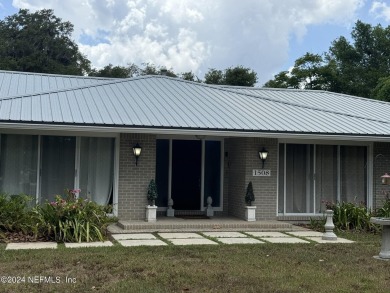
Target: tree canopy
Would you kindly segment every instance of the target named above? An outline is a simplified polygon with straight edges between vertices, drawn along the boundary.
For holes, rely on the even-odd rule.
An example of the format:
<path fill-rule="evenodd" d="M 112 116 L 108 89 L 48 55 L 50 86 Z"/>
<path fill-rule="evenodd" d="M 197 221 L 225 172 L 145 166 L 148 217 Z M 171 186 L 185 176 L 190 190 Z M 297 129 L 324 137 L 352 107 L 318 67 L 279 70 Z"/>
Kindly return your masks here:
<path fill-rule="evenodd" d="M 86 75 L 100 77 L 125 78 L 146 75 L 164 75 L 185 80 L 214 84 L 242 86 L 254 86 L 257 82 L 257 74 L 252 69 L 241 66 L 231 67 L 221 70 L 212 68 L 205 74 L 204 81 L 198 78 L 192 71 L 180 73 L 175 73 L 172 68 L 168 69 L 162 66 L 157 66 L 151 63 L 143 63 L 139 66 L 133 63 L 124 66 L 109 64 L 99 69 L 95 68 L 91 69 L 91 62 L 79 50 L 78 46 L 72 39 L 73 25 L 69 22 L 55 16 L 52 9 L 44 9 L 32 12 L 26 9 L 22 9 L 17 13 L 0 20 L 0 69 L 4 70 L 74 75 Z"/>
<path fill-rule="evenodd" d="M 252 87 L 256 84 L 257 80 L 257 73 L 252 70 L 252 69 L 241 66 L 234 67 L 230 67 L 224 70 L 224 71 L 213 68 L 209 69 L 209 70 L 205 75 L 205 83 L 208 84 L 231 85 L 236 86 L 245 86 Z"/>
<path fill-rule="evenodd" d="M 82 75 L 90 70 L 90 61 L 80 52 L 76 43 L 70 38 L 73 31 L 73 25 L 69 22 L 64 22 L 53 14 L 53 10 L 47 9 L 39 10 L 33 13 L 26 9 L 22 9 L 17 13 L 7 17 L 3 20 L 0 20 L 0 69 L 6 70 L 63 74 Z"/>
<path fill-rule="evenodd" d="M 273 79 L 265 83 L 264 87 L 275 87 L 317 89 L 326 90 L 371 98 L 376 98 L 384 93 L 384 87 L 387 83 L 383 79 L 381 88 L 377 88 L 381 78 L 385 78 L 390 76 L 390 26 L 384 28 L 380 25 L 374 26 L 357 21 L 351 33 L 352 43 L 342 36 L 332 42 L 328 52 L 326 52 L 322 55 L 307 53 L 296 60 L 293 68 L 290 72 L 283 71 L 275 75 Z"/>

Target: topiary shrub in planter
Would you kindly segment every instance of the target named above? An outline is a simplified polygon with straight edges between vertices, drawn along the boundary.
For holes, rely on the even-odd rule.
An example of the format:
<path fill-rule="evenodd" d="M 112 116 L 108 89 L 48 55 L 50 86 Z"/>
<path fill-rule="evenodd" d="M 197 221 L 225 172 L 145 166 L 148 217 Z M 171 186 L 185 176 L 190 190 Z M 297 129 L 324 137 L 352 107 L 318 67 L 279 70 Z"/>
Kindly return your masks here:
<path fill-rule="evenodd" d="M 150 204 L 146 206 L 146 216 L 145 221 L 150 222 L 154 222 L 156 221 L 157 207 L 155 204 L 155 200 L 156 200 L 158 196 L 157 187 L 155 182 L 153 178 L 149 183 L 147 193 L 147 198 L 149 203 Z"/>
<path fill-rule="evenodd" d="M 156 200 L 158 196 L 157 187 L 155 182 L 153 178 L 148 185 L 147 197 L 148 201 L 149 201 L 150 205 L 154 206 L 155 204 L 155 200 Z"/>
<path fill-rule="evenodd" d="M 247 205 L 245 208 L 245 220 L 248 221 L 256 221 L 256 206 L 252 206 L 252 202 L 255 201 L 255 195 L 254 195 L 252 182 L 249 182 L 248 186 L 247 187 L 245 198 L 245 201 Z"/>

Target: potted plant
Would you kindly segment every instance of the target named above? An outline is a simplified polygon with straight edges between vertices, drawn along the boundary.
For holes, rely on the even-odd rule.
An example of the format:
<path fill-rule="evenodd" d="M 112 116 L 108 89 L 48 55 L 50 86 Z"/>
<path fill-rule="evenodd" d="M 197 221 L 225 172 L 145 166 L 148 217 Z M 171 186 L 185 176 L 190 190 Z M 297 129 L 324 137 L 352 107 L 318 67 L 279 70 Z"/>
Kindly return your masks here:
<path fill-rule="evenodd" d="M 252 206 L 252 202 L 255 201 L 255 197 L 254 195 L 252 182 L 249 182 L 248 186 L 247 187 L 245 198 L 245 201 L 247 205 L 245 208 L 245 220 L 248 221 L 256 221 L 256 206 Z"/>
<path fill-rule="evenodd" d="M 155 222 L 156 220 L 157 207 L 155 204 L 155 200 L 156 200 L 158 196 L 157 187 L 155 182 L 154 179 L 152 179 L 149 184 L 147 192 L 147 198 L 149 202 L 149 205 L 146 206 L 146 219 L 144 219 L 148 222 Z"/>

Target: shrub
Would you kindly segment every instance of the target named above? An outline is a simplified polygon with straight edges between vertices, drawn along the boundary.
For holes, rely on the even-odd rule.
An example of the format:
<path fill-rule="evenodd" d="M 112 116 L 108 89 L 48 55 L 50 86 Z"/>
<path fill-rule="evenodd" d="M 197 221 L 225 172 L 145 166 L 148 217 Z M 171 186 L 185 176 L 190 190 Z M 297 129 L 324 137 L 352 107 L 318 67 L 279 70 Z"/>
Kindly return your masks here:
<path fill-rule="evenodd" d="M 377 209 L 376 211 L 376 215 L 377 217 L 390 218 L 390 199 L 388 194 L 387 194 L 382 207 Z"/>
<path fill-rule="evenodd" d="M 40 233 L 44 234 L 49 239 L 59 242 L 78 242 L 103 241 L 106 237 L 106 229 L 109 224 L 117 220 L 107 215 L 107 207 L 99 205 L 89 200 L 80 198 L 76 199 L 74 195 L 74 191 L 70 190 L 66 198 L 57 195 L 55 201 L 49 202 L 37 207 L 35 211 L 40 220 Z"/>
<path fill-rule="evenodd" d="M 335 203 L 325 202 L 326 208 L 333 210 L 334 213 L 333 220 L 335 227 L 340 230 L 356 230 L 377 231 L 378 227 L 369 221 L 373 213 L 362 203 L 339 202 Z"/>
<path fill-rule="evenodd" d="M 147 198 L 149 202 L 153 207 L 158 196 L 157 187 L 155 181 L 152 179 L 149 184 L 148 187 L 147 194 Z"/>
<path fill-rule="evenodd" d="M 245 197 L 245 201 L 247 205 L 251 206 L 253 201 L 255 201 L 255 195 L 254 195 L 252 182 L 249 182 L 247 188 Z"/>
<path fill-rule="evenodd" d="M 32 210 L 33 202 L 33 197 L 22 194 L 18 195 L 14 195 L 0 194 L 0 231 L 4 238 L 4 232 L 19 233 L 31 235 L 34 234 L 36 235 L 36 219 Z"/>

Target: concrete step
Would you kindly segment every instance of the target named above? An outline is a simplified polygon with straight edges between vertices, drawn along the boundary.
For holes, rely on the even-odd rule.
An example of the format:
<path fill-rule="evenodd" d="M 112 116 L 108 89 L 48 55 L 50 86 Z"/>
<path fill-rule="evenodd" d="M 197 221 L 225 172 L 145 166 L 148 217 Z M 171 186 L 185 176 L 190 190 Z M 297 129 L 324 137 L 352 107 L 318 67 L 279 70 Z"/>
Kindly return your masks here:
<path fill-rule="evenodd" d="M 115 225 L 109 226 L 109 231 L 113 234 L 120 233 L 143 232 L 160 232 L 175 231 L 179 232 L 202 231 L 280 231 L 301 231 L 306 229 L 286 222 L 274 221 L 263 221 L 261 220 L 253 222 L 247 222 L 241 219 L 229 218 L 193 219 L 170 218 L 166 218 L 159 219 L 155 222 L 133 221 L 127 221 L 121 220 Z"/>

